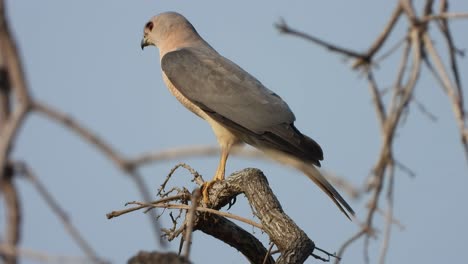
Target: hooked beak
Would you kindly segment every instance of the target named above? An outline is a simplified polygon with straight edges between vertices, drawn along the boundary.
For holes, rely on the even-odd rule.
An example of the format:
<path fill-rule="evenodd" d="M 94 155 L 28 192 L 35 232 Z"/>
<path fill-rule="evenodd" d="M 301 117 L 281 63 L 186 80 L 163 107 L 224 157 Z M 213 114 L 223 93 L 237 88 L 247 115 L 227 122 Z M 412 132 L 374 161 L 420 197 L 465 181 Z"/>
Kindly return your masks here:
<path fill-rule="evenodd" d="M 142 51 L 146 46 L 152 45 L 151 44 L 148 40 L 146 36 L 144 36 L 140 43 Z"/>

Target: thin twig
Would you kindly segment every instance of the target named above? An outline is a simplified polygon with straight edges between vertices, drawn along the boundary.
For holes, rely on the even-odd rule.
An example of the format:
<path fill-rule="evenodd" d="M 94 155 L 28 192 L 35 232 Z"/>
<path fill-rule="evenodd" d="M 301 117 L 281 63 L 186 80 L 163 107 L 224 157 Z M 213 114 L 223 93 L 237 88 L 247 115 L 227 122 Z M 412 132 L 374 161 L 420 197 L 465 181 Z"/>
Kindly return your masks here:
<path fill-rule="evenodd" d="M 392 162 L 389 166 L 387 196 L 387 209 L 385 213 L 385 222 L 384 237 L 382 242 L 380 254 L 379 259 L 379 264 L 385 264 L 385 258 L 387 254 L 390 242 L 391 231 L 392 229 L 394 217 L 393 216 L 393 202 L 394 178 L 395 168 Z"/>
<path fill-rule="evenodd" d="M 182 159 L 192 157 L 212 156 L 219 155 L 219 146 L 205 145 L 207 146 L 195 146 L 173 147 L 169 149 L 164 150 L 160 150 L 153 152 L 144 153 L 134 158 L 129 159 L 127 163 L 131 166 L 136 167 L 167 161 L 177 159 Z M 232 155 L 247 158 L 264 158 L 264 155 L 259 151 L 255 149 L 246 148 L 241 146 L 236 146 L 231 150 L 230 155 Z"/>
<path fill-rule="evenodd" d="M 19 104 L 23 105 L 24 107 L 28 107 L 32 99 L 29 90 L 20 57 L 16 43 L 12 34 L 11 33 L 6 13 L 6 9 L 4 1 L 0 0 L 0 52 L 2 52 L 2 56 L 5 61 L 8 70 L 9 78 L 11 82 L 11 86 L 14 90 L 14 92 Z"/>
<path fill-rule="evenodd" d="M 411 48 L 411 42 L 409 36 L 408 37 L 407 35 L 405 44 L 401 56 L 400 63 L 398 68 L 396 77 L 395 82 L 393 86 L 393 91 L 392 96 L 388 110 L 390 112 L 394 112 L 399 102 L 399 98 L 401 97 L 403 85 L 403 82 L 408 64 L 409 57 Z"/>
<path fill-rule="evenodd" d="M 121 216 L 121 215 L 145 208 L 147 208 L 146 204 L 141 206 L 139 206 L 126 209 L 117 211 L 113 211 L 107 214 L 106 215 L 107 219 L 112 219 L 112 218 Z M 189 199 L 189 198 L 188 194 L 184 193 L 180 194 L 179 194 L 172 196 L 160 199 L 161 200 L 152 201 L 151 204 L 162 204 L 171 201 L 179 200 L 184 199 L 182 200 Z M 130 204 L 126 203 L 126 206 Z"/>
<path fill-rule="evenodd" d="M 209 156 L 219 155 L 219 147 L 209 145 L 207 146 L 199 146 L 177 147 L 165 150 L 154 152 L 144 153 L 135 158 L 127 160 L 131 167 L 137 167 L 154 163 L 165 161 L 190 157 Z M 357 188 L 346 179 L 330 172 L 323 175 L 337 188 L 347 193 L 351 197 L 357 199 L 361 191 Z M 263 161 L 271 162 L 275 161 L 264 153 L 256 149 L 241 147 L 234 147 L 231 152 L 230 155 L 244 158 L 265 160 Z M 172 175 L 171 172 L 179 167 L 183 167 L 190 171 L 192 175 L 194 175 L 196 184 L 200 186 L 204 181 L 201 175 L 188 165 L 183 163 L 179 163 L 170 171 L 162 185 L 165 186 Z M 161 190 L 161 186 L 158 191 Z"/>
<path fill-rule="evenodd" d="M 13 257 L 19 257 L 32 260 L 35 263 L 55 263 L 59 264 L 72 263 L 90 263 L 90 259 L 84 257 L 64 256 L 54 255 L 35 250 L 25 248 L 13 247 L 4 243 L 0 243 L 0 255 L 5 255 Z M 109 261 L 103 261 L 99 264 L 109 264 Z"/>
<path fill-rule="evenodd" d="M 336 174 L 329 171 L 323 171 L 322 169 L 322 175 L 326 177 L 333 185 L 335 187 L 348 194 L 349 197 L 353 199 L 359 199 L 363 193 L 363 190 L 362 190 L 343 177 L 336 175 Z"/>
<path fill-rule="evenodd" d="M 262 225 L 246 218 L 240 216 L 225 212 L 223 212 L 216 210 L 204 207 L 196 207 L 196 210 L 200 212 L 204 212 L 214 214 L 233 219 L 243 222 L 252 226 L 262 229 Z M 161 208 L 176 209 L 180 209 L 189 210 L 191 206 L 179 204 L 151 204 L 139 202 L 130 202 L 127 204 L 132 204 L 147 207 Z"/>
<path fill-rule="evenodd" d="M 63 208 L 59 204 L 57 200 L 56 200 L 42 183 L 29 166 L 22 162 L 15 162 L 15 169 L 27 179 L 36 189 L 39 194 L 44 200 L 54 214 L 58 217 L 65 229 L 81 250 L 95 263 L 101 263 L 102 261 L 100 257 L 98 257 L 97 253 L 81 234 L 81 233 L 72 223 L 70 218 Z"/>
<path fill-rule="evenodd" d="M 274 247 L 274 243 L 270 241 L 270 246 L 266 254 L 265 255 L 265 256 L 262 263 L 263 264 L 267 263 L 269 256 L 272 255 L 272 248 Z"/>
<path fill-rule="evenodd" d="M 50 106 L 34 100 L 33 105 L 33 110 L 44 115 L 54 121 L 79 135 L 84 140 L 102 152 L 107 157 L 119 168 L 128 175 L 132 179 L 141 195 L 145 201 L 151 201 L 151 195 L 143 179 L 134 167 L 129 166 L 126 160 L 109 144 L 78 122 L 69 116 Z M 160 228 L 158 223 L 152 220 L 158 217 L 156 212 L 151 211 L 149 216 L 150 226 L 152 227 L 156 241 L 165 246 L 164 242 L 160 238 Z"/>
<path fill-rule="evenodd" d="M 165 188 L 170 179 L 177 169 L 182 167 L 189 171 L 194 177 L 194 181 L 200 186 L 204 183 L 204 181 L 201 175 L 194 169 L 190 166 L 184 163 L 179 163 L 170 170 L 170 171 L 163 182 L 158 189 L 157 196 L 163 197 L 168 195 L 171 191 L 165 191 Z"/>
<path fill-rule="evenodd" d="M 402 9 L 400 4 L 398 3 L 391 16 L 388 22 L 380 34 L 374 42 L 369 49 L 366 54 L 369 58 L 372 58 L 383 45 L 387 39 L 402 13 Z"/>
<path fill-rule="evenodd" d="M 361 229 L 361 230 L 344 242 L 338 251 L 336 255 L 338 256 L 334 263 L 337 264 L 339 264 L 339 260 L 342 258 L 345 251 L 352 243 L 361 237 L 367 232 L 366 229 Z"/>
<path fill-rule="evenodd" d="M 322 260 L 324 262 L 330 262 L 331 258 L 334 258 L 339 261 L 342 259 L 340 257 L 335 254 L 337 253 L 330 253 L 327 251 L 318 247 L 315 247 L 316 250 L 326 255 L 327 257 L 328 258 L 324 258 L 318 255 L 314 254 L 312 254 L 313 257 L 317 259 Z"/>
<path fill-rule="evenodd" d="M 376 81 L 375 80 L 371 69 L 369 68 L 368 67 L 366 76 L 369 84 L 369 88 L 372 96 L 376 111 L 381 130 L 383 131 L 385 129 L 386 111 L 384 105 L 382 101 L 382 97 L 380 96 Z"/>
<path fill-rule="evenodd" d="M 449 12 L 445 13 L 433 14 L 421 18 L 421 22 L 428 22 L 431 20 L 437 20 L 456 19 L 464 19 L 468 18 L 468 13 L 448 13 Z"/>
<path fill-rule="evenodd" d="M 391 55 L 397 51 L 403 44 L 407 42 L 407 36 L 405 36 L 398 41 L 385 52 L 377 58 L 374 59 L 374 61 L 377 65 L 378 64 L 386 59 Z"/>
<path fill-rule="evenodd" d="M 290 28 L 286 23 L 284 19 L 280 19 L 280 21 L 274 25 L 280 33 L 287 34 L 299 37 L 305 39 L 325 48 L 330 51 L 335 52 L 351 57 L 358 59 L 365 59 L 365 54 L 359 53 L 345 48 L 339 47 L 335 45 L 322 40 L 318 38 L 303 32 Z"/>
<path fill-rule="evenodd" d="M 9 85 L 11 86 L 11 91 L 13 91 L 17 100 L 17 105 L 14 110 L 7 123 L 2 125 L 2 129 L 0 132 L 0 165 L 1 171 L 7 165 L 7 158 L 12 148 L 11 147 L 26 116 L 30 109 L 30 103 L 31 99 L 23 69 L 15 41 L 10 31 L 9 25 L 6 14 L 6 9 L 4 1 L 0 0 L 0 60 L 5 68 L 8 76 Z"/>
<path fill-rule="evenodd" d="M 195 214 L 198 203 L 198 201 L 201 195 L 201 192 L 199 188 L 196 188 L 192 193 L 191 205 L 190 208 L 187 213 L 185 229 L 185 234 L 184 238 L 185 242 L 185 249 L 183 255 L 188 262 L 189 259 L 192 240 L 192 235 L 195 218 Z"/>
<path fill-rule="evenodd" d="M 435 48 L 431 39 L 427 32 L 422 37 L 428 54 L 431 58 L 435 66 L 435 70 L 431 71 L 444 89 L 448 96 L 452 106 L 452 110 L 454 114 L 460 132 L 462 144 L 464 148 L 465 156 L 467 163 L 468 161 L 468 145 L 467 130 L 465 122 L 465 116 L 463 107 L 462 103 L 463 101 L 459 99 L 460 95 L 457 90 L 452 84 L 449 76 L 444 66 L 441 58 L 439 54 Z"/>
<path fill-rule="evenodd" d="M 5 207 L 5 227 L 6 227 L 4 240 L 7 246 L 15 248 L 18 244 L 20 240 L 21 226 L 22 221 L 21 202 L 19 195 L 19 191 L 13 181 L 13 177 L 14 173 L 10 168 L 6 168 L 0 175 L 0 194 L 4 197 Z M 16 256 L 7 256 L 3 254 L 0 254 L 0 260 L 3 259 L 6 264 L 15 263 L 17 262 Z"/>
<path fill-rule="evenodd" d="M 431 113 L 428 109 L 423 103 L 418 100 L 417 100 L 415 96 L 413 96 L 412 100 L 416 105 L 418 110 L 431 121 L 433 122 L 437 122 L 438 119 L 436 115 L 435 117 L 435 114 Z"/>
<path fill-rule="evenodd" d="M 102 138 L 98 136 L 94 133 L 88 128 L 81 124 L 76 120 L 62 112 L 44 103 L 37 101 L 33 101 L 33 110 L 38 113 L 43 115 L 48 118 L 62 125 L 66 128 L 76 133 L 87 142 L 94 146 L 113 162 L 116 166 L 125 171 L 128 171 L 129 169 L 124 158 L 108 143 Z"/>
<path fill-rule="evenodd" d="M 18 132 L 22 125 L 30 109 L 27 105 L 19 105 L 14 111 L 7 122 L 7 123 L 3 124 L 2 130 L 0 132 L 0 168 L 5 168 L 7 163 L 7 159 L 11 150 L 11 147 L 17 136 Z"/>

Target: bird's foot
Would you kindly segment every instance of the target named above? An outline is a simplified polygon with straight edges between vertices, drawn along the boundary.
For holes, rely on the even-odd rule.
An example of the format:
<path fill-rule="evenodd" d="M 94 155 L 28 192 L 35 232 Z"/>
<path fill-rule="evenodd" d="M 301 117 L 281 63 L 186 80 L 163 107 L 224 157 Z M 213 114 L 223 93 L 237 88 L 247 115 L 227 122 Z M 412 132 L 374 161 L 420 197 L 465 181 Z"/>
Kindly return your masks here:
<path fill-rule="evenodd" d="M 202 197 L 203 201 L 205 204 L 209 204 L 209 190 L 212 186 L 212 185 L 218 181 L 220 181 L 217 179 L 213 179 L 213 180 L 206 182 L 205 181 L 201 187 L 202 193 Z"/>

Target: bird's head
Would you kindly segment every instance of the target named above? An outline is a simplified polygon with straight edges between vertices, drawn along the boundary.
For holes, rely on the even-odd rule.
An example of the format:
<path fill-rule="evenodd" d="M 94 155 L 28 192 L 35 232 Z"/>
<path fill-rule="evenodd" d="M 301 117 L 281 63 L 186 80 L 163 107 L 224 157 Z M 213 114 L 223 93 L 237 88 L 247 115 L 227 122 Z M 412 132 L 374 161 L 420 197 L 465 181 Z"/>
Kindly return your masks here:
<path fill-rule="evenodd" d="M 143 38 L 141 42 L 141 49 L 152 44 L 160 49 L 168 48 L 173 49 L 170 47 L 179 45 L 182 43 L 189 41 L 194 38 L 199 38 L 198 34 L 190 22 L 185 17 L 178 13 L 174 12 L 165 12 L 151 18 L 152 19 L 145 24 Z"/>

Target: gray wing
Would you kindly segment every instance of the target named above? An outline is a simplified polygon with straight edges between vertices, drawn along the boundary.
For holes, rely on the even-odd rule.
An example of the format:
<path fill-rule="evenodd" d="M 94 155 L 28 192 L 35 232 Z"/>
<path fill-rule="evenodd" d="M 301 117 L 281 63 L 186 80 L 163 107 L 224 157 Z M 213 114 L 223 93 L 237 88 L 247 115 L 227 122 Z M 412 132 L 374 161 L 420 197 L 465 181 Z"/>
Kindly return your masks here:
<path fill-rule="evenodd" d="M 218 54 L 200 52 L 194 49 L 186 48 L 168 53 L 161 60 L 161 68 L 169 79 L 182 94 L 199 106 L 201 105 L 209 109 L 203 109 L 213 111 L 238 124 L 256 133 L 262 133 L 272 126 L 283 123 L 292 123 L 295 119 L 294 115 L 285 102 L 277 95 L 263 86 L 260 82 L 238 66 Z"/>
<path fill-rule="evenodd" d="M 212 51 L 206 51 L 193 48 L 184 48 L 165 54 L 161 60 L 161 66 L 163 71 L 175 87 L 194 104 L 198 106 L 216 120 L 241 133 L 241 139 L 254 146 L 272 148 L 312 162 L 320 166 L 319 160 L 323 160 L 323 154 L 321 148 L 316 142 L 300 133 L 294 126 L 295 116 L 285 102 L 276 94 L 264 86 L 255 78 L 231 61 Z"/>

